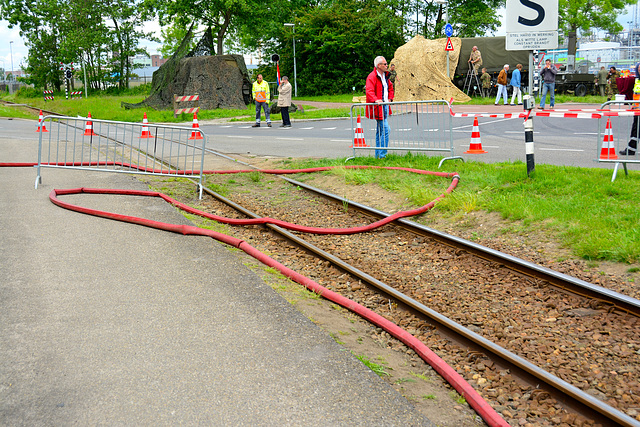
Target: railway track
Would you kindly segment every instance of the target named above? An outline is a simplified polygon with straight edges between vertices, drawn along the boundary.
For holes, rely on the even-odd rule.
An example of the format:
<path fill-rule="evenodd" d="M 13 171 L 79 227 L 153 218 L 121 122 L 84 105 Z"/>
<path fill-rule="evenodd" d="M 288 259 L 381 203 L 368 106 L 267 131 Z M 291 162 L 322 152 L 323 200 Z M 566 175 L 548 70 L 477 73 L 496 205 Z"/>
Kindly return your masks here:
<path fill-rule="evenodd" d="M 428 228 L 407 220 L 400 220 L 377 231 L 355 236 L 305 236 L 268 226 L 278 237 L 267 237 L 262 227 L 234 228 L 233 233 L 273 256 L 276 260 L 390 319 L 411 332 L 437 352 L 473 385 L 510 423 L 539 425 L 640 425 L 640 371 L 640 304 L 638 300 L 497 251 Z M 268 216 L 303 225 L 331 227 L 349 227 L 364 224 L 388 214 L 314 188 L 299 181 L 286 178 L 274 180 L 267 191 L 245 176 L 242 180 L 242 192 L 235 192 L 232 201 L 210 190 L 205 191 L 213 198 L 202 202 L 208 211 L 225 216 Z M 223 185 L 224 178 L 218 177 L 219 184 L 210 176 L 208 184 Z M 292 188 L 305 190 L 292 197 Z"/>
<path fill-rule="evenodd" d="M 279 238 L 267 237 L 261 227 L 233 228 L 233 234 L 248 241 L 280 262 L 390 319 L 410 331 L 437 352 L 463 375 L 509 422 L 553 425 L 570 424 L 578 420 L 586 425 L 640 425 L 633 417 L 640 402 L 640 388 L 637 382 L 640 357 L 640 304 L 638 300 L 497 251 L 433 230 L 411 221 L 400 220 L 375 232 L 350 236 L 328 236 L 304 235 L 268 226 Z M 382 212 L 315 188 L 297 180 L 268 178 L 270 190 L 265 190 L 249 177 L 233 177 L 238 184 L 231 200 L 209 190 L 204 190 L 213 198 L 202 202 L 207 211 L 224 216 L 272 217 L 303 225 L 323 227 L 347 227 L 361 225 L 388 215 Z M 227 178 L 209 176 L 208 183 L 224 187 Z"/>

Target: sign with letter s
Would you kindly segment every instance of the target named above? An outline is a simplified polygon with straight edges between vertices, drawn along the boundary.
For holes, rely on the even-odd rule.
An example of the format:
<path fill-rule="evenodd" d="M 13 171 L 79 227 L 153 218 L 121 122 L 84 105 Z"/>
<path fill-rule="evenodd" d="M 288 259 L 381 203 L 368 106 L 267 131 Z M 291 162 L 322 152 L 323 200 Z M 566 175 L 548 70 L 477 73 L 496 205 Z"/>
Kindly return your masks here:
<path fill-rule="evenodd" d="M 558 30 L 558 0 L 506 0 L 506 9 L 505 28 L 507 33 L 542 32 Z"/>

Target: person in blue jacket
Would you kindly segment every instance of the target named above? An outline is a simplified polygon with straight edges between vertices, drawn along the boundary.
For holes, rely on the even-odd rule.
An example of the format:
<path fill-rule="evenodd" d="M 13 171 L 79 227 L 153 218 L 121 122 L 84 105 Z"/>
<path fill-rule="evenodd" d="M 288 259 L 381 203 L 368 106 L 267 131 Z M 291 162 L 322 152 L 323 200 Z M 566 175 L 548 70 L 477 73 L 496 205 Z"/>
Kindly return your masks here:
<path fill-rule="evenodd" d="M 514 101 L 517 95 L 518 101 L 518 105 L 522 105 L 521 81 L 522 64 L 517 64 L 511 78 L 510 83 L 513 89 L 512 97 L 511 100 L 510 105 L 515 105 Z"/>

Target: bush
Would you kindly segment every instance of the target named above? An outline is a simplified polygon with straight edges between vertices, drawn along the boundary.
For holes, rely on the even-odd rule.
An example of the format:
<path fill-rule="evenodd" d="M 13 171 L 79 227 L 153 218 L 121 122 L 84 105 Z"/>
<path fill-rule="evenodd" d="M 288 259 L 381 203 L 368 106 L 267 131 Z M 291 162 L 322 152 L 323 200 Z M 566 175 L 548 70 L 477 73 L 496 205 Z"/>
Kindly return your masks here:
<path fill-rule="evenodd" d="M 43 95 L 42 90 L 39 90 L 29 86 L 22 86 L 16 93 L 17 98 L 18 97 L 31 98 L 41 98 Z"/>

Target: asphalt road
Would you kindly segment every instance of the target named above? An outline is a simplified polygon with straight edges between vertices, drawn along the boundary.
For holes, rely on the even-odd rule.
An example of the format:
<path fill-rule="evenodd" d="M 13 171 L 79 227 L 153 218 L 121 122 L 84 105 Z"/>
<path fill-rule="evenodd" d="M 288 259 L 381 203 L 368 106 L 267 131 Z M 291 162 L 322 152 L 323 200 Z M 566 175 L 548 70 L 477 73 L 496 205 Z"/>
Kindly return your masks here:
<path fill-rule="evenodd" d="M 200 124 L 200 128 L 209 136 L 207 147 L 220 152 L 280 157 L 316 157 L 339 158 L 353 155 L 353 134 L 351 119 L 294 121 L 292 128 L 279 128 L 280 122 L 273 122 L 273 127 L 269 128 L 263 122 L 261 128 L 251 128 L 252 123 Z M 595 160 L 598 156 L 598 141 L 603 135 L 605 122 L 594 119 L 554 118 L 534 118 L 534 142 L 536 163 L 588 167 L 600 167 L 611 168 L 612 164 L 600 164 Z M 476 160 L 490 162 L 525 160 L 524 127 L 522 118 L 479 118 L 479 127 L 482 145 L 488 153 L 479 155 L 463 154 L 469 147 L 474 118 L 453 118 L 451 122 L 451 134 L 455 155 L 462 155 L 465 160 Z M 362 118 L 362 126 L 368 145 L 375 145 L 375 122 Z M 616 143 L 626 143 L 622 129 L 617 136 Z M 402 138 L 411 138 L 410 131 L 404 125 Z M 397 137 L 392 124 L 391 140 Z M 359 156 L 373 153 L 357 150 Z M 510 113 L 519 111 L 511 108 Z M 598 126 L 602 128 L 598 134 Z"/>

